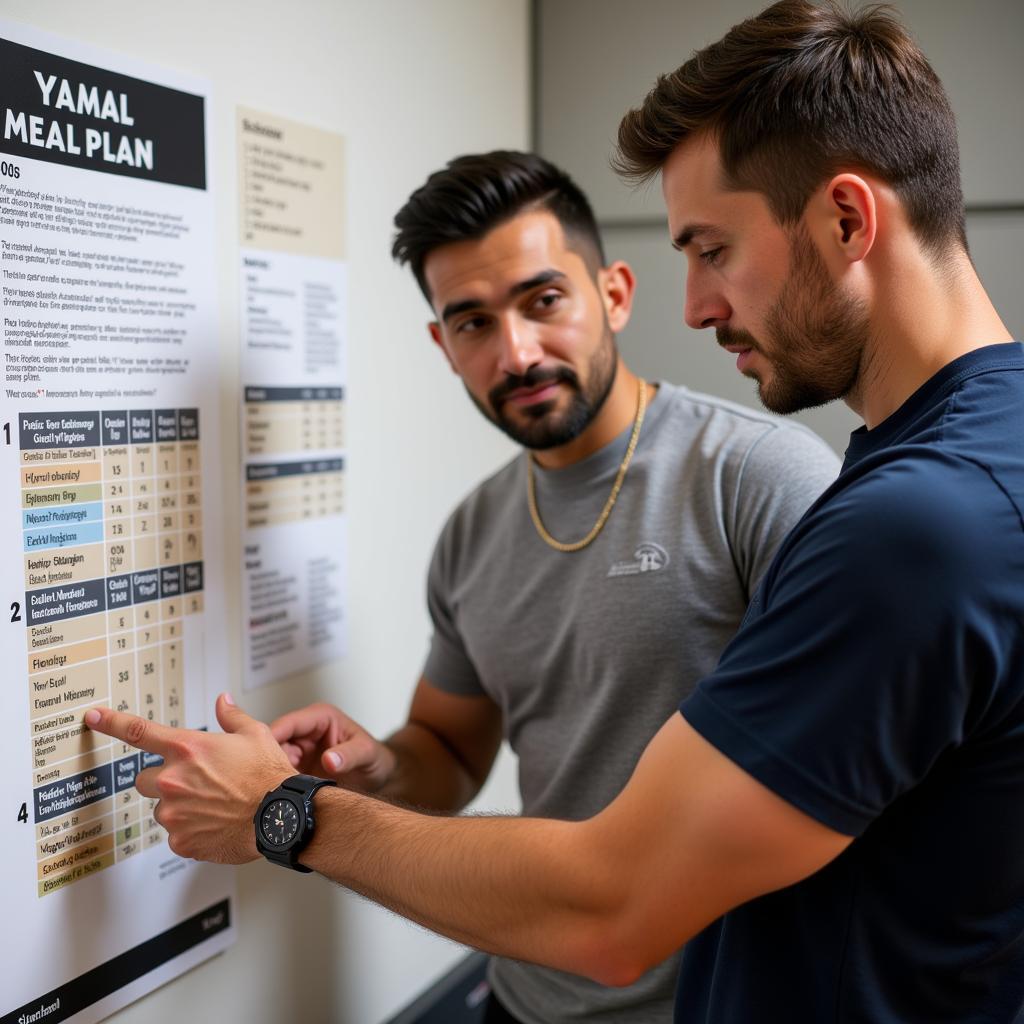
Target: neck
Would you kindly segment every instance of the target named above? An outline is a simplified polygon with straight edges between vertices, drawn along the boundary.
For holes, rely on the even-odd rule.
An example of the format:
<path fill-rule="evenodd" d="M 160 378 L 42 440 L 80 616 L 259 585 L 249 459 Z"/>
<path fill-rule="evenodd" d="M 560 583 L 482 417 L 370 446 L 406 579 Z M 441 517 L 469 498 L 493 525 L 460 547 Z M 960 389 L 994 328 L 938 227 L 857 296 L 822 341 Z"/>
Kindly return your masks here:
<path fill-rule="evenodd" d="M 913 240 L 907 237 L 880 256 L 873 282 L 872 306 L 882 314 L 872 316 L 870 333 L 855 392 L 847 397 L 847 404 L 863 418 L 869 430 L 875 427 L 900 407 L 919 387 L 950 362 L 977 348 L 1013 340 L 991 303 L 966 253 L 957 256 L 949 267 L 936 268 Z"/>
<path fill-rule="evenodd" d="M 587 457 L 610 443 L 632 424 L 636 415 L 639 380 L 626 366 L 622 360 L 618 358 L 614 383 L 600 410 L 582 433 L 566 444 L 534 453 L 535 462 L 545 469 L 559 469 L 573 464 Z"/>

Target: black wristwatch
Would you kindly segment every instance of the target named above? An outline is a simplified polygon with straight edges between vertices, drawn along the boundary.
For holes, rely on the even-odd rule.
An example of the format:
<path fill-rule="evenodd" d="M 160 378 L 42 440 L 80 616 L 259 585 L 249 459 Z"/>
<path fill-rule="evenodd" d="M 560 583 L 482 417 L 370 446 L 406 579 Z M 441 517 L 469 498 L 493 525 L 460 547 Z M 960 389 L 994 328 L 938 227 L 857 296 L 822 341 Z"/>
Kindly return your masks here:
<path fill-rule="evenodd" d="M 308 844 L 314 834 L 315 824 L 312 800 L 317 790 L 325 786 L 336 786 L 335 781 L 301 774 L 285 779 L 278 788 L 265 794 L 254 818 L 256 844 L 260 853 L 271 862 L 304 873 L 313 871 L 298 862 L 298 856 Z"/>

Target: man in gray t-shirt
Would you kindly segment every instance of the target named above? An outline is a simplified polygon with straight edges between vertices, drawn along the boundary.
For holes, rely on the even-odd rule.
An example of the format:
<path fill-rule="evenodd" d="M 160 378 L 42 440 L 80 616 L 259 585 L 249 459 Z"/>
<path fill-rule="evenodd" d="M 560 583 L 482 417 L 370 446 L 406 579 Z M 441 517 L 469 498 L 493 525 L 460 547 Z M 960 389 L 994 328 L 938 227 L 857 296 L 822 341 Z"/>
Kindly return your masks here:
<path fill-rule="evenodd" d="M 396 216 L 395 257 L 409 263 L 437 317 L 430 332 L 482 413 L 527 449 L 463 500 L 442 531 L 429 571 L 428 600 L 435 635 L 404 726 L 382 743 L 330 704 L 317 704 L 281 717 L 271 728 L 298 770 L 409 804 L 451 813 L 462 808 L 480 791 L 504 736 L 518 756 L 524 814 L 579 820 L 599 812 L 623 789 L 643 748 L 700 678 L 709 673 L 740 623 L 753 589 L 784 536 L 838 472 L 836 456 L 808 430 L 673 385 L 644 383 L 622 363 L 613 338 L 628 321 L 635 282 L 626 263 L 607 264 L 587 199 L 563 173 L 535 155 L 502 152 L 457 159 L 428 179 Z M 493 961 L 489 977 L 494 991 L 486 1020 L 541 1024 L 593 1019 L 644 1024 L 670 1019 L 676 971 L 675 957 L 627 988 L 611 989 L 562 972 L 509 961 Z"/>

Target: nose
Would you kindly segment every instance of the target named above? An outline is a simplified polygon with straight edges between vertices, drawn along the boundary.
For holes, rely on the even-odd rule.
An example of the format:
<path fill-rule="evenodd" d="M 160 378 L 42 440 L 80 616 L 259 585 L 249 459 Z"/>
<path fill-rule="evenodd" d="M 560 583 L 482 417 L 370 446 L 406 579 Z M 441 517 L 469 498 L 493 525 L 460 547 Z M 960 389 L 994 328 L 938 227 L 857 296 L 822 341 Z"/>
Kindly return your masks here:
<path fill-rule="evenodd" d="M 731 308 L 713 279 L 699 267 L 690 267 L 687 277 L 684 310 L 684 319 L 687 326 L 696 329 L 720 326 L 727 322 L 731 314 Z"/>
<path fill-rule="evenodd" d="M 499 366 L 502 372 L 520 377 L 532 366 L 541 362 L 543 358 L 543 350 L 539 342 L 535 326 L 517 316 L 508 316 L 501 319 L 499 326 L 500 357 Z"/>

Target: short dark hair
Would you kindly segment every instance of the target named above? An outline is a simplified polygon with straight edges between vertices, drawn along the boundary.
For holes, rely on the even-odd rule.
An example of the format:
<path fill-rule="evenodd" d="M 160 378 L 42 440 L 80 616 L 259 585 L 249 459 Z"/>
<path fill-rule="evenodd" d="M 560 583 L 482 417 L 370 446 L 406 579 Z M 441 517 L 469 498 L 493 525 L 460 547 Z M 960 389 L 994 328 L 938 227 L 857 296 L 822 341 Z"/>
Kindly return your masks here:
<path fill-rule="evenodd" d="M 392 257 L 401 264 L 409 264 L 428 303 L 431 298 L 424 275 L 424 264 L 429 253 L 444 244 L 481 238 L 492 229 L 523 212 L 533 209 L 550 211 L 560 222 L 567 239 L 582 255 L 593 273 L 604 261 L 604 251 L 593 210 L 584 194 L 566 173 L 538 155 L 523 152 L 499 150 L 481 154 L 459 156 L 429 176 L 423 186 L 415 190 L 393 220 L 397 230 L 392 247 Z"/>
<path fill-rule="evenodd" d="M 891 7 L 879 4 L 849 13 L 833 1 L 782 0 L 732 28 L 721 40 L 700 50 L 674 72 L 660 76 L 640 108 L 629 111 L 620 124 L 615 169 L 629 180 L 647 181 L 657 173 L 680 142 L 705 131 L 717 140 L 727 188 L 762 192 L 780 224 L 796 223 L 814 190 L 845 166 L 874 174 L 895 189 L 917 236 L 932 256 L 943 256 L 956 242 L 967 251 L 955 118 L 940 80 Z"/>

